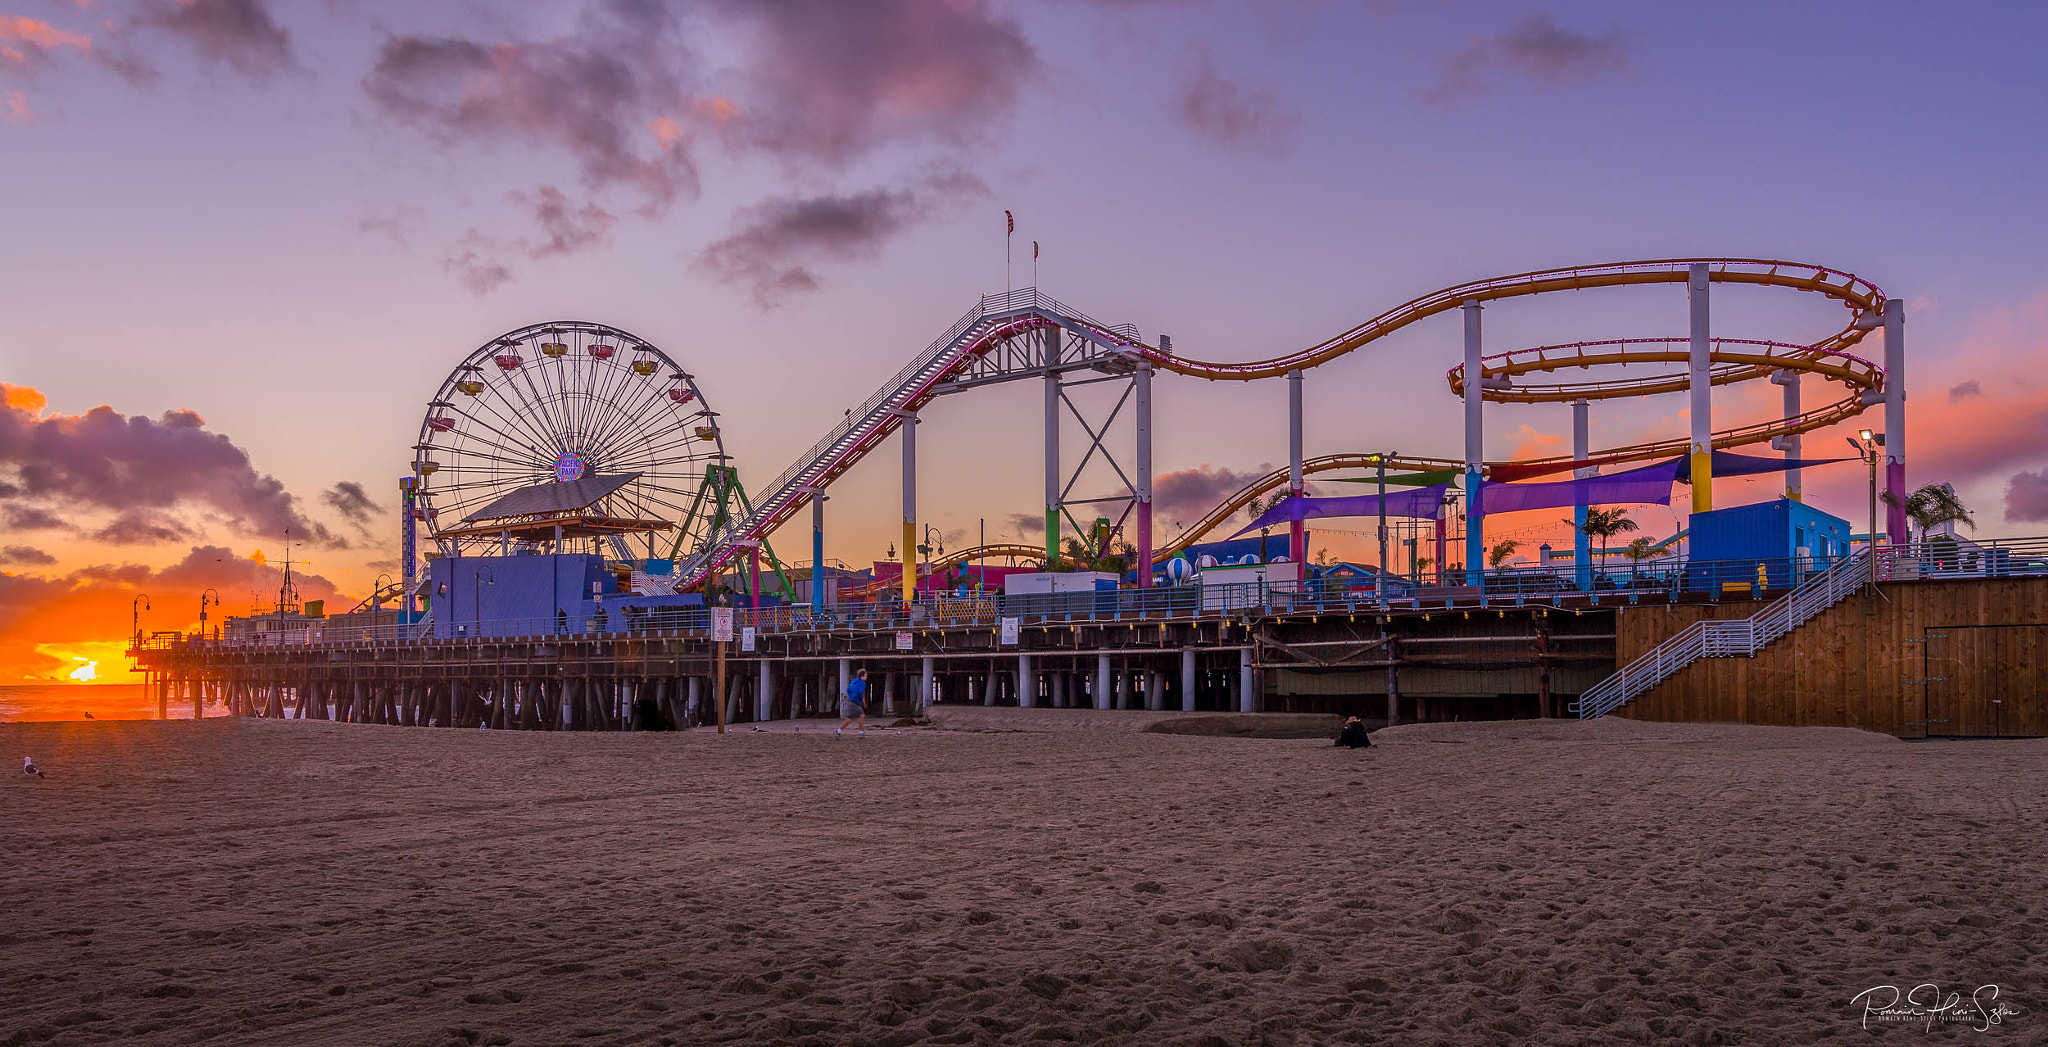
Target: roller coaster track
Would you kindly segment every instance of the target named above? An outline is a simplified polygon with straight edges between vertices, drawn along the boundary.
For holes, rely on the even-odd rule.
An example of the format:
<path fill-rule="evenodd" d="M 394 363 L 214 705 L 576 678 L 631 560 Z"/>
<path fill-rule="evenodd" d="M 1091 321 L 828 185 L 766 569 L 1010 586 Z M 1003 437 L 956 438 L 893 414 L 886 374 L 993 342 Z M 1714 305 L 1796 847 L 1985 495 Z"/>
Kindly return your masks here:
<path fill-rule="evenodd" d="M 1423 319 L 1474 302 L 1485 302 L 1569 290 L 1686 282 L 1692 264 L 1706 263 L 1710 282 L 1784 288 L 1821 294 L 1843 303 L 1853 315 L 1842 331 L 1783 355 L 1731 351 L 1726 360 L 1749 377 L 1807 353 L 1816 358 L 1841 353 L 1877 326 L 1885 296 L 1877 286 L 1850 274 L 1818 266 L 1765 259 L 1709 258 L 1649 260 L 1537 271 L 1462 284 L 1413 299 L 1316 346 L 1283 356 L 1243 363 L 1207 362 L 1179 356 L 1139 341 L 1125 329 L 1111 328 L 1031 289 L 986 297 L 754 497 L 754 510 L 714 536 L 679 571 L 679 591 L 696 586 L 734 560 L 743 542 L 763 539 L 818 492 L 868 454 L 899 427 L 902 419 L 941 393 L 940 385 L 1008 337 L 1053 325 L 1167 371 L 1213 380 L 1252 381 L 1326 364 Z M 1167 558 L 1271 488 L 1282 469 L 1242 489 L 1161 551 Z M 1689 447 L 1685 439 L 1615 448 L 1595 456 L 1603 462 L 1631 461 L 1675 454 Z M 1785 419 L 1715 433 L 1715 448 L 1748 445 L 1785 432 Z M 1793 419 L 1805 432 L 1859 412 L 1863 407 L 1854 397 Z M 1364 455 L 1333 455 L 1313 460 L 1320 471 L 1361 465 Z M 1462 463 L 1440 459 L 1405 459 L 1393 464 L 1414 468 L 1447 468 Z M 1543 459 L 1516 465 L 1568 463 L 1568 459 Z"/>

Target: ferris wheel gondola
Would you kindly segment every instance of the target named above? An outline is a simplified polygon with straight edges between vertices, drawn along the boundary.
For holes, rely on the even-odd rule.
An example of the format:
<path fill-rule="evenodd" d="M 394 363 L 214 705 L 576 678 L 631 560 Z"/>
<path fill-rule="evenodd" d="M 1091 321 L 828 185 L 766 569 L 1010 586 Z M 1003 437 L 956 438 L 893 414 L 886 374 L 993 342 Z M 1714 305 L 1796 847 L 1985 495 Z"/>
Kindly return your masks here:
<path fill-rule="evenodd" d="M 727 461 L 715 417 L 691 376 L 657 347 L 618 328 L 581 321 L 557 321 L 524 327 L 483 344 L 455 367 L 430 399 L 415 448 L 419 519 L 431 522 L 433 537 L 450 553 L 467 544 L 495 546 L 512 539 L 541 547 L 562 539 L 601 538 L 624 542 L 636 559 L 698 548 L 710 523 L 691 514 L 708 467 Z"/>

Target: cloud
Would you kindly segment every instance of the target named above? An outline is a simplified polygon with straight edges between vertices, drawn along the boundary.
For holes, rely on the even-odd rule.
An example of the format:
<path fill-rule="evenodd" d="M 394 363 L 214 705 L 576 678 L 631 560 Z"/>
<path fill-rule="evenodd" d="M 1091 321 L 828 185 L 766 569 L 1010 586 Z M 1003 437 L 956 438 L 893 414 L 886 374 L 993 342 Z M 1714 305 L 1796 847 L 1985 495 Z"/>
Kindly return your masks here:
<path fill-rule="evenodd" d="M 1631 70 L 1624 36 L 1618 28 L 1598 37 L 1561 28 L 1549 14 L 1539 12 L 1526 15 L 1505 33 L 1477 38 L 1468 47 L 1441 60 L 1442 80 L 1421 94 L 1422 101 L 1445 106 L 1489 93 L 1493 88 L 1491 73 L 1497 71 L 1535 84 L 1556 85 L 1588 82 L 1608 73 L 1625 73 Z"/>
<path fill-rule="evenodd" d="M 363 485 L 350 481 L 341 481 L 322 495 L 323 501 L 347 522 L 360 529 L 366 529 L 375 515 L 383 512 L 383 508 L 370 497 Z"/>
<path fill-rule="evenodd" d="M 457 253 L 452 253 L 441 260 L 444 271 L 457 277 L 472 294 L 480 298 L 488 295 L 513 278 L 513 274 L 507 266 L 484 252 L 495 252 L 496 245 L 472 228 Z"/>
<path fill-rule="evenodd" d="M 740 102 L 721 130 L 729 141 L 748 149 L 847 163 L 886 143 L 914 141 L 967 142 L 985 135 L 988 123 L 1013 109 L 1020 91 L 1042 73 L 1038 56 L 1016 21 L 982 0 L 869 0 L 856 4 L 833 0 L 790 0 L 772 4 L 741 0 L 720 0 L 709 8 L 745 31 L 747 59 L 738 77 Z"/>
<path fill-rule="evenodd" d="M 366 215 L 358 219 L 358 232 L 367 235 L 384 235 L 400 246 L 410 248 L 410 231 L 425 221 L 425 210 L 419 206 L 407 204 L 397 204 L 388 215 Z"/>
<path fill-rule="evenodd" d="M 47 22 L 23 16 L 0 13 L 0 66 L 32 71 L 48 64 L 61 49 L 69 48 L 81 54 L 91 54 L 92 42 L 88 35 L 60 29 Z"/>
<path fill-rule="evenodd" d="M 1559 454 L 1566 452 L 1564 437 L 1558 434 L 1545 433 L 1523 422 L 1509 438 L 1514 444 L 1508 456 L 1509 460 L 1523 460 Z"/>
<path fill-rule="evenodd" d="M 1012 513 L 1006 519 L 1005 523 L 1009 529 L 1023 535 L 1037 535 L 1042 536 L 1045 532 L 1045 520 L 1043 514 L 1019 513 Z"/>
<path fill-rule="evenodd" d="M 1253 481 L 1266 475 L 1272 470 L 1263 463 L 1256 471 L 1239 472 L 1206 464 L 1197 467 L 1155 475 L 1153 486 L 1155 520 L 1176 527 L 1193 524 L 1225 499 Z"/>
<path fill-rule="evenodd" d="M 625 187 L 639 194 L 647 214 L 659 213 L 681 196 L 696 197 L 700 181 L 687 133 L 661 134 L 648 125 L 666 112 L 687 108 L 684 66 L 690 54 L 679 34 L 679 16 L 669 5 L 645 0 L 608 0 L 585 10 L 570 33 L 549 40 L 482 43 L 464 38 L 397 35 L 386 38 L 362 87 L 383 116 L 430 130 L 445 146 L 471 142 L 512 142 L 564 149 L 577 163 L 587 188 Z"/>
<path fill-rule="evenodd" d="M 1948 398 L 1951 403 L 1956 403 L 1974 397 L 1979 397 L 1983 395 L 1980 382 L 1974 378 L 1960 383 L 1950 388 L 1948 392 Z"/>
<path fill-rule="evenodd" d="M 813 267 L 822 262 L 872 259 L 889 240 L 909 227 L 948 210 L 968 197 L 987 195 L 987 187 L 979 178 L 956 170 L 929 172 L 917 188 L 874 188 L 855 194 L 771 198 L 738 213 L 739 229 L 706 247 L 692 266 L 723 283 L 747 286 L 763 310 L 776 308 L 795 295 L 822 287 Z"/>
<path fill-rule="evenodd" d="M 2004 519 L 2009 522 L 2037 522 L 2048 520 L 2048 469 L 2038 471 L 2017 473 L 2009 479 L 2005 492 L 2005 508 Z"/>
<path fill-rule="evenodd" d="M 186 41 L 208 65 L 224 65 L 252 80 L 264 80 L 275 74 L 299 68 L 293 54 L 290 33 L 275 21 L 263 0 L 147 0 L 134 18 L 136 26 L 161 31 Z"/>
<path fill-rule="evenodd" d="M 1249 88 L 1221 76 L 1206 49 L 1198 51 L 1184 74 L 1174 102 L 1174 110 L 1185 125 L 1197 133 L 1226 146 L 1278 156 L 1292 151 L 1300 114 L 1282 109 L 1277 93 L 1267 88 Z"/>
<path fill-rule="evenodd" d="M 117 514 L 113 520 L 92 534 L 95 540 L 112 544 L 158 544 L 177 541 L 191 537 L 190 529 L 180 520 L 141 510 L 129 510 Z"/>
<path fill-rule="evenodd" d="M 189 628 L 197 624 L 198 598 L 206 588 L 216 589 L 228 607 L 243 608 L 252 600 L 260 604 L 275 600 L 282 571 L 240 556 L 221 546 L 192 546 L 180 561 L 160 570 L 137 564 L 95 564 L 58 577 L 0 572 L 0 679 L 48 679 L 73 666 L 70 661 L 38 648 L 124 640 L 130 633 L 135 596 L 147 592 L 152 609 L 142 612 L 141 629 Z M 294 581 L 302 599 L 325 599 L 332 605 L 347 603 L 333 582 L 320 575 L 294 571 Z"/>
<path fill-rule="evenodd" d="M 586 203 L 579 209 L 555 186 L 541 186 L 533 195 L 513 190 L 507 198 L 516 205 L 531 211 L 536 222 L 549 239 L 537 245 L 525 244 L 529 254 L 535 260 L 558 254 L 564 255 L 604 242 L 617 218 L 594 203 Z"/>
<path fill-rule="evenodd" d="M 257 472 L 247 453 L 222 434 L 206 431 L 204 419 L 190 410 L 168 410 L 158 419 L 123 415 L 104 405 L 80 415 L 45 414 L 37 390 L 0 384 L 0 479 L 32 503 L 123 513 L 191 506 L 211 512 L 237 533 L 275 535 L 288 528 L 301 540 L 341 549 L 348 542 L 299 513 L 294 499 L 277 479 Z M 32 505 L 9 506 L 28 515 L 47 511 Z"/>
<path fill-rule="evenodd" d="M 8 563 L 38 566 L 56 564 L 56 558 L 43 550 L 30 546 L 17 544 L 0 547 L 0 563 Z"/>
<path fill-rule="evenodd" d="M 34 122 L 35 114 L 23 92 L 19 90 L 0 91 L 0 121 L 15 124 L 30 123 Z"/>
<path fill-rule="evenodd" d="M 8 505 L 4 511 L 4 521 L 8 529 L 20 531 L 33 530 L 70 530 L 69 522 L 46 509 L 40 507 L 19 505 Z"/>

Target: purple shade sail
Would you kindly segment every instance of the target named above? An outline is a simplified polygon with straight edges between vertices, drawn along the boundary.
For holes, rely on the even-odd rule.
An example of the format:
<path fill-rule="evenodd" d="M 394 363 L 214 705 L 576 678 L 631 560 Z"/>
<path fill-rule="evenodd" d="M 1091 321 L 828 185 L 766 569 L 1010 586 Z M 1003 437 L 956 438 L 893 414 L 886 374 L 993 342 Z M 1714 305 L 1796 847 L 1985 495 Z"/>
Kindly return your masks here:
<path fill-rule="evenodd" d="M 1249 525 L 1232 535 L 1233 538 L 1264 527 L 1301 520 L 1330 517 L 1377 517 L 1381 511 L 1381 497 L 1376 494 L 1350 497 L 1290 497 L 1260 516 Z M 1438 519 L 1449 484 L 1437 484 L 1432 486 L 1388 493 L 1385 497 L 1387 516 L 1423 519 Z"/>
<path fill-rule="evenodd" d="M 1478 512 L 1487 515 L 1538 509 L 1607 504 L 1670 504 L 1672 486 L 1682 460 L 1672 460 L 1607 476 L 1542 483 L 1482 483 L 1475 503 Z"/>
<path fill-rule="evenodd" d="M 1862 460 L 1857 458 L 1801 459 L 1792 460 L 1743 455 L 1718 450 L 1712 452 L 1711 469 L 1715 478 L 1780 472 L 1793 468 L 1806 468 Z M 1691 483 L 1690 460 L 1688 456 L 1675 459 L 1679 464 L 1676 481 Z"/>

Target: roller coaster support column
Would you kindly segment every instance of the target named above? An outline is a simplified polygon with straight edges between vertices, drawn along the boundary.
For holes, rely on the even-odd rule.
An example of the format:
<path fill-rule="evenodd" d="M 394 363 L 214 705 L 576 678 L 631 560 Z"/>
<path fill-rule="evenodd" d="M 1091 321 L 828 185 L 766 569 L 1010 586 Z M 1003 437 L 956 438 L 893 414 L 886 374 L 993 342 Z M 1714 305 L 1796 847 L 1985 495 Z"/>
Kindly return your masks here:
<path fill-rule="evenodd" d="M 1575 539 L 1574 543 L 1576 583 L 1580 590 L 1590 592 L 1593 587 L 1593 574 L 1591 560 L 1591 542 L 1585 529 L 1589 507 L 1581 500 L 1574 509 Z M 1582 461 L 1590 457 L 1589 412 L 1589 401 L 1582 399 L 1572 402 L 1573 436 L 1573 458 Z M 1575 471 L 1575 476 L 1583 479 L 1597 474 L 1597 468 L 1586 467 Z"/>
<path fill-rule="evenodd" d="M 1303 458 L 1303 373 L 1299 368 L 1287 373 L 1289 399 L 1289 496 L 1298 498 L 1304 496 Z M 1307 563 L 1307 556 L 1305 546 L 1305 522 L 1298 518 L 1290 522 L 1290 556 L 1296 563 Z"/>
<path fill-rule="evenodd" d="M 806 488 L 811 499 L 813 531 L 812 540 L 811 598 L 810 603 L 814 622 L 825 613 L 824 583 L 824 502 L 828 499 L 820 488 Z"/>
<path fill-rule="evenodd" d="M 1906 426 L 1905 411 L 1905 304 L 1902 299 L 1890 298 L 1885 301 L 1883 314 L 1885 366 L 1885 452 L 1886 464 L 1885 489 L 1892 495 L 1888 504 L 1886 529 L 1888 540 L 1894 544 L 1904 544 L 1909 538 L 1904 502 L 1906 496 L 1905 463 Z"/>
<path fill-rule="evenodd" d="M 1692 513 L 1704 513 L 1712 510 L 1712 480 L 1711 345 L 1709 299 L 1709 266 L 1705 263 L 1695 263 L 1689 267 L 1687 284 L 1690 310 L 1689 390 L 1690 396 Z"/>
<path fill-rule="evenodd" d="M 1060 556 L 1061 470 L 1059 448 L 1061 382 L 1055 367 L 1059 364 L 1061 328 L 1051 327 L 1043 332 L 1043 356 L 1045 367 L 1043 408 L 1046 548 L 1049 563 Z"/>
<path fill-rule="evenodd" d="M 1783 388 L 1783 411 L 1785 419 L 1793 419 L 1801 414 L 1800 372 L 1784 367 L 1772 373 L 1771 382 Z M 1801 437 L 1795 433 L 1772 438 L 1772 448 L 1782 451 L 1787 462 L 1797 462 L 1801 453 Z M 1803 488 L 1801 470 L 1795 467 L 1785 469 L 1785 497 L 1796 501 L 1802 499 Z"/>
<path fill-rule="evenodd" d="M 914 412 L 902 411 L 899 414 L 902 445 L 902 476 L 901 480 L 902 500 L 902 572 L 901 585 L 903 602 L 906 612 L 915 602 L 916 594 L 917 548 L 916 447 L 915 430 L 918 420 Z"/>
<path fill-rule="evenodd" d="M 1482 416 L 1483 407 L 1481 316 L 1483 306 L 1477 301 L 1466 301 L 1462 306 L 1464 314 L 1465 354 L 1464 370 L 1466 479 L 1467 506 L 1466 515 L 1466 581 L 1471 586 L 1482 586 L 1485 557 L 1481 488 L 1484 458 Z"/>
<path fill-rule="evenodd" d="M 1150 588 L 1153 583 L 1153 543 L 1152 438 L 1152 391 L 1153 363 L 1143 360 L 1134 375 L 1135 391 L 1135 424 L 1136 434 L 1135 481 L 1137 541 L 1137 583 L 1140 588 Z"/>

